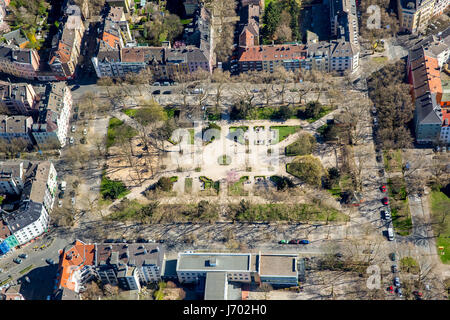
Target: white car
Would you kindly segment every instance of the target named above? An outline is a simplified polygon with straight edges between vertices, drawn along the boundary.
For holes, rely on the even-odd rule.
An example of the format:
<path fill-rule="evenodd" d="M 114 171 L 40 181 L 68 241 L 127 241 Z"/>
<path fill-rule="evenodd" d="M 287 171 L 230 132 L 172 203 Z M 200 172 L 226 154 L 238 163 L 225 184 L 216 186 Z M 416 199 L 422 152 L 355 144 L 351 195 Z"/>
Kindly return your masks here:
<path fill-rule="evenodd" d="M 74 138 L 72 137 L 70 137 L 69 142 L 70 144 L 74 144 Z"/>
<path fill-rule="evenodd" d="M 62 207 L 62 200 L 59 200 L 58 203 L 58 207 Z"/>
<path fill-rule="evenodd" d="M 87 129 L 83 129 L 83 135 L 87 135 Z"/>
<path fill-rule="evenodd" d="M 76 203 L 75 198 L 76 197 L 72 197 L 71 200 L 72 206 L 75 205 L 75 201 Z"/>
<path fill-rule="evenodd" d="M 76 127 L 74 126 L 71 127 L 71 132 L 74 133 L 76 129 Z"/>

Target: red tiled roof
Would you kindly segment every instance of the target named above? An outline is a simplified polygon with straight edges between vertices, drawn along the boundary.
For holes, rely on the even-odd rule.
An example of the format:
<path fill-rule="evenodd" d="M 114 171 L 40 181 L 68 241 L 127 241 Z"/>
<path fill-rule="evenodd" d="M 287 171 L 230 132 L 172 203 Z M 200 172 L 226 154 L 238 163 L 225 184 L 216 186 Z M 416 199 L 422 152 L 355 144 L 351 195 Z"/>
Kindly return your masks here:
<path fill-rule="evenodd" d="M 75 282 L 72 278 L 74 272 L 81 269 L 85 266 L 94 264 L 95 252 L 95 244 L 86 244 L 79 240 L 76 240 L 75 244 L 63 253 L 60 259 L 59 268 L 60 272 L 59 281 L 59 288 L 64 287 L 73 291 L 74 291 L 76 286 Z"/>
<path fill-rule="evenodd" d="M 437 99 L 439 103 L 442 95 L 442 88 L 440 74 L 440 69 L 438 64 L 438 60 L 432 57 L 424 55 L 420 58 L 416 60 L 411 63 L 412 76 L 414 89 L 414 97 L 416 98 L 422 96 L 428 92 L 437 94 Z"/>
<path fill-rule="evenodd" d="M 269 45 L 257 46 L 246 48 L 242 48 L 240 57 L 238 62 L 253 61 L 267 61 L 280 60 L 301 59 L 306 52 L 305 45 L 300 45 L 287 44 L 283 45 Z"/>

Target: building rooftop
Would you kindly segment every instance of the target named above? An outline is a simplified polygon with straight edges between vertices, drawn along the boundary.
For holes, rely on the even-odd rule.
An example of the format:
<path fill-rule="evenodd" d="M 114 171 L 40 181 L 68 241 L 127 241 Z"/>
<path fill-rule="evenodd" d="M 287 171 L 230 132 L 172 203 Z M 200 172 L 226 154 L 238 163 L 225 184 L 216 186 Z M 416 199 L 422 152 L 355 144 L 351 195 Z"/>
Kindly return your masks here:
<path fill-rule="evenodd" d="M 251 61 L 264 61 L 283 60 L 302 59 L 306 54 L 305 46 L 301 44 L 287 44 L 281 45 L 263 45 L 245 48 L 241 48 L 241 54 L 239 60 L 240 62 Z"/>
<path fill-rule="evenodd" d="M 259 274 L 262 276 L 297 276 L 297 254 L 259 254 Z"/>
<path fill-rule="evenodd" d="M 208 272 L 206 278 L 205 291 L 204 300 L 227 300 L 227 291 L 228 287 L 227 274 L 226 272 Z"/>
<path fill-rule="evenodd" d="M 252 255 L 248 253 L 179 253 L 177 267 L 177 271 L 201 270 L 208 271 L 251 271 L 252 267 Z"/>
<path fill-rule="evenodd" d="M 43 204 L 30 201 L 24 201 L 16 211 L 4 215 L 4 219 L 7 224 L 9 228 L 13 233 L 27 226 L 36 221 L 40 218 Z"/>
<path fill-rule="evenodd" d="M 164 257 L 164 250 L 161 245 L 152 243 L 134 243 L 130 244 L 124 243 L 101 243 L 96 245 L 96 260 L 98 264 L 106 263 L 113 264 L 119 264 L 140 266 L 147 265 L 158 265 L 161 269 Z"/>

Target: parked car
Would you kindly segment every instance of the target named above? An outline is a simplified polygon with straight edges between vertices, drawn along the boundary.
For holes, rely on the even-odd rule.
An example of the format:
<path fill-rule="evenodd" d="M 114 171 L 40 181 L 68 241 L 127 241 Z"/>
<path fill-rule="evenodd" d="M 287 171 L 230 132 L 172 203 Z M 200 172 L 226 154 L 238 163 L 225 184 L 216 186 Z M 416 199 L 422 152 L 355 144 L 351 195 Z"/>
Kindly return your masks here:
<path fill-rule="evenodd" d="M 158 82 L 154 82 L 153 85 L 154 86 L 160 86 L 162 85 Z"/>
<path fill-rule="evenodd" d="M 394 292 L 394 290 L 393 286 L 389 286 L 388 289 L 388 290 L 392 295 Z"/>
<path fill-rule="evenodd" d="M 389 201 L 387 197 L 384 197 L 382 200 L 383 205 L 388 205 L 389 203 Z"/>
<path fill-rule="evenodd" d="M 76 202 L 76 201 L 75 197 L 72 197 L 71 200 L 72 206 L 74 206 Z"/>
<path fill-rule="evenodd" d="M 151 93 L 155 95 L 160 94 L 160 90 L 155 90 Z"/>
<path fill-rule="evenodd" d="M 397 293 L 399 297 L 403 297 L 402 290 L 401 288 L 397 288 Z"/>
<path fill-rule="evenodd" d="M 389 210 L 387 208 L 386 210 L 382 210 L 383 215 L 384 219 L 389 220 L 391 219 L 391 214 Z"/>
<path fill-rule="evenodd" d="M 382 185 L 380 188 L 380 190 L 384 193 L 385 193 L 387 189 L 386 186 L 387 185 Z"/>
<path fill-rule="evenodd" d="M 309 244 L 310 243 L 309 240 L 303 239 L 304 240 L 300 240 L 300 244 Z"/>
<path fill-rule="evenodd" d="M 392 273 L 397 273 L 398 272 L 398 268 L 396 264 L 393 264 L 391 267 Z"/>
<path fill-rule="evenodd" d="M 87 129 L 85 129 L 87 128 L 83 129 L 83 135 L 87 135 Z"/>
<path fill-rule="evenodd" d="M 390 227 L 387 229 L 388 235 L 388 237 L 389 241 L 393 241 L 394 239 L 394 231 L 392 227 Z"/>
<path fill-rule="evenodd" d="M 107 239 L 103 242 L 108 243 L 114 243 L 114 239 Z"/>
<path fill-rule="evenodd" d="M 74 144 L 74 138 L 72 137 L 70 137 L 69 142 L 70 144 Z"/>
<path fill-rule="evenodd" d="M 170 94 L 173 93 L 169 90 L 165 91 L 162 93 L 166 95 L 168 94 Z"/>
<path fill-rule="evenodd" d="M 399 277 L 395 277 L 394 280 L 394 284 L 398 289 L 401 285 Z"/>
<path fill-rule="evenodd" d="M 44 261 L 50 265 L 54 265 L 55 263 L 55 261 L 53 259 L 49 258 L 48 258 Z"/>
<path fill-rule="evenodd" d="M 71 132 L 74 133 L 76 129 L 77 128 L 73 125 L 71 128 Z"/>
<path fill-rule="evenodd" d="M 14 258 L 16 259 L 13 259 L 13 263 L 14 262 L 18 264 L 21 264 L 22 262 L 22 260 L 18 258 Z"/>
<path fill-rule="evenodd" d="M 289 244 L 299 244 L 299 241 L 301 240 L 295 239 L 291 239 L 289 242 Z"/>
<path fill-rule="evenodd" d="M 376 161 L 378 162 L 382 162 L 382 156 L 381 155 L 377 155 L 376 157 Z"/>
<path fill-rule="evenodd" d="M 62 207 L 62 203 L 63 204 L 61 199 L 60 201 L 59 199 L 58 203 L 58 207 Z"/>
<path fill-rule="evenodd" d="M 77 106 L 75 106 L 73 111 L 75 112 L 73 113 L 78 113 L 79 109 L 79 107 Z"/>
<path fill-rule="evenodd" d="M 17 257 L 25 259 L 29 256 L 26 254 L 21 254 Z"/>
<path fill-rule="evenodd" d="M 391 252 L 390 257 L 392 261 L 397 261 L 397 257 L 396 253 L 392 253 Z"/>
<path fill-rule="evenodd" d="M 164 81 L 162 85 L 164 86 L 168 86 L 171 84 L 169 82 L 165 81 L 165 83 Z"/>
<path fill-rule="evenodd" d="M 289 242 L 286 240 L 281 240 L 280 239 L 279 244 L 286 244 Z"/>

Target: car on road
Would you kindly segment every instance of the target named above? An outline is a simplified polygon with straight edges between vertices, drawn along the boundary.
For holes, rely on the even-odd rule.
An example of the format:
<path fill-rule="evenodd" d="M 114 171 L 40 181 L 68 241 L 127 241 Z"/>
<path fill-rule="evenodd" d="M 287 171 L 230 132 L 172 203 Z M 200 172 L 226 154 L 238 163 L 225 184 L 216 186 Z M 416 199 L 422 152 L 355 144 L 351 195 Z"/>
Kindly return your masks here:
<path fill-rule="evenodd" d="M 389 220 L 391 219 L 391 214 L 389 210 L 387 208 L 386 210 L 382 210 L 382 212 L 384 219 Z"/>
<path fill-rule="evenodd" d="M 422 292 L 418 291 L 414 291 L 412 292 L 414 296 L 415 296 L 417 300 L 422 300 L 423 295 Z"/>
<path fill-rule="evenodd" d="M 389 203 L 389 201 L 387 197 L 384 197 L 382 200 L 383 205 L 388 205 Z"/>
<path fill-rule="evenodd" d="M 73 198 L 72 196 L 71 201 L 72 206 L 74 206 L 76 202 L 76 200 L 74 196 Z"/>
<path fill-rule="evenodd" d="M 393 241 L 394 239 L 394 231 L 392 226 L 391 226 L 387 228 L 388 237 L 389 241 Z"/>
<path fill-rule="evenodd" d="M 289 244 L 309 244 L 309 240 L 308 240 L 293 239 L 289 241 Z"/>
<path fill-rule="evenodd" d="M 16 259 L 13 259 L 13 263 L 14 262 L 18 264 L 21 264 L 22 262 L 22 260 L 18 258 L 14 258 Z"/>
<path fill-rule="evenodd" d="M 71 132 L 74 133 L 76 131 L 76 127 L 73 125 L 71 128 Z"/>
<path fill-rule="evenodd" d="M 254 93 L 258 93 L 259 91 L 259 89 L 252 89 L 251 92 Z"/>
<path fill-rule="evenodd" d="M 153 85 L 154 86 L 160 86 L 162 85 L 158 82 L 154 82 Z"/>
<path fill-rule="evenodd" d="M 62 207 L 62 203 L 63 205 L 62 201 L 63 200 L 58 200 L 58 207 Z"/>
<path fill-rule="evenodd" d="M 392 295 L 394 292 L 394 290 L 393 286 L 389 286 L 388 289 L 388 290 Z"/>
<path fill-rule="evenodd" d="M 380 177 L 384 176 L 385 173 L 383 168 L 382 168 L 378 170 L 378 174 Z"/>
<path fill-rule="evenodd" d="M 26 254 L 21 254 L 17 257 L 24 259 L 25 259 L 29 256 Z"/>
<path fill-rule="evenodd" d="M 286 240 L 281 240 L 280 239 L 279 244 L 286 244 L 289 242 Z"/>
<path fill-rule="evenodd" d="M 87 129 L 85 129 L 87 128 L 83 129 L 83 135 L 87 135 Z"/>
<path fill-rule="evenodd" d="M 401 288 L 397 288 L 397 290 L 396 290 L 399 297 L 403 297 L 402 290 Z"/>
<path fill-rule="evenodd" d="M 378 162 L 382 162 L 382 156 L 381 155 L 377 155 L 376 157 L 376 161 Z"/>
<path fill-rule="evenodd" d="M 398 268 L 396 264 L 393 264 L 391 267 L 392 273 L 397 273 L 398 272 Z"/>
<path fill-rule="evenodd" d="M 160 90 L 155 90 L 151 93 L 155 95 L 160 94 Z"/>
<path fill-rule="evenodd" d="M 64 197 L 65 192 L 63 191 L 61 191 L 58 196 L 59 199 L 63 199 Z"/>
<path fill-rule="evenodd" d="M 44 261 L 50 265 L 54 265 L 55 263 L 55 261 L 53 259 L 49 258 L 48 258 Z"/>
<path fill-rule="evenodd" d="M 164 81 L 162 85 L 165 86 L 170 86 L 170 83 L 166 81 L 165 82 Z"/>
<path fill-rule="evenodd" d="M 169 90 L 166 91 L 164 91 L 163 94 L 166 95 L 173 93 Z"/>
<path fill-rule="evenodd" d="M 387 189 L 386 186 L 387 185 L 382 185 L 380 188 L 380 190 L 384 193 L 385 193 Z"/>
<path fill-rule="evenodd" d="M 108 243 L 114 243 L 114 239 L 107 239 L 103 242 Z"/>
<path fill-rule="evenodd" d="M 390 257 L 392 261 L 397 261 L 397 257 L 396 253 L 392 253 L 391 252 Z"/>
<path fill-rule="evenodd" d="M 74 138 L 72 137 L 70 137 L 69 142 L 70 144 L 74 144 Z"/>
<path fill-rule="evenodd" d="M 399 288 L 401 285 L 399 277 L 395 277 L 394 279 L 394 283 L 395 287 Z"/>
<path fill-rule="evenodd" d="M 71 90 L 72 91 L 74 91 L 80 88 L 80 85 L 76 85 L 72 87 Z"/>

